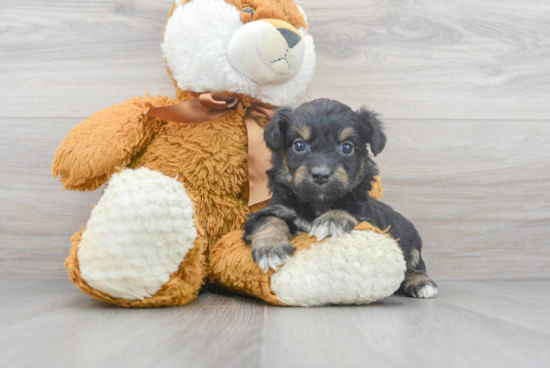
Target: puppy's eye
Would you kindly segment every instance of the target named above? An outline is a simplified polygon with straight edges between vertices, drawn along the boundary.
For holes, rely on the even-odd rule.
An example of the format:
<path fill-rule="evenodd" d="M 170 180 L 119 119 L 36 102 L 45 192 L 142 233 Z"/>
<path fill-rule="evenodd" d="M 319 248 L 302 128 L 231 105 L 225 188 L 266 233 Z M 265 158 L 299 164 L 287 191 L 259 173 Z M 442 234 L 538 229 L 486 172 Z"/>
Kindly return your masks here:
<path fill-rule="evenodd" d="M 293 143 L 293 150 L 298 153 L 303 152 L 306 150 L 306 145 L 304 141 L 299 139 Z"/>
<path fill-rule="evenodd" d="M 252 7 L 248 7 L 248 6 L 242 9 L 243 12 L 246 13 L 250 14 L 252 16 L 254 15 L 255 11 Z"/>
<path fill-rule="evenodd" d="M 353 154 L 355 150 L 354 145 L 350 142 L 344 142 L 340 147 L 340 152 L 342 152 L 344 154 L 349 155 Z"/>

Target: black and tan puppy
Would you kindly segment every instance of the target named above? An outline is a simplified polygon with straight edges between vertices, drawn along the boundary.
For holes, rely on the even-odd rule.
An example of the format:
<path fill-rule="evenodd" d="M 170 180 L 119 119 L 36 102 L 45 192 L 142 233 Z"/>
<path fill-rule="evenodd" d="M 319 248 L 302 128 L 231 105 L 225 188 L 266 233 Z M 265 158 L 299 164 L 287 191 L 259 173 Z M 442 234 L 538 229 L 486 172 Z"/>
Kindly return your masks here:
<path fill-rule="evenodd" d="M 299 232 L 308 232 L 321 240 L 329 236 L 335 237 L 352 231 L 357 222 L 367 221 L 381 229 L 388 228 L 393 238 L 397 240 L 405 256 L 407 271 L 399 292 L 412 297 L 430 298 L 437 294 L 437 287 L 427 274 L 425 264 L 421 257 L 421 238 L 411 222 L 387 205 L 372 198 L 368 194 L 374 176 L 378 174 L 377 167 L 369 156 L 367 145 L 375 156 L 383 150 L 386 140 L 381 123 L 374 114 L 365 108 L 354 111 L 344 104 L 329 99 L 318 99 L 294 109 L 287 107 L 279 109 L 265 131 L 264 139 L 272 154 L 273 168 L 268 171 L 273 197 L 268 207 L 250 215 L 245 227 L 244 241 L 252 245 L 254 259 L 263 270 L 276 269 L 295 251 L 290 243 L 291 237 Z"/>

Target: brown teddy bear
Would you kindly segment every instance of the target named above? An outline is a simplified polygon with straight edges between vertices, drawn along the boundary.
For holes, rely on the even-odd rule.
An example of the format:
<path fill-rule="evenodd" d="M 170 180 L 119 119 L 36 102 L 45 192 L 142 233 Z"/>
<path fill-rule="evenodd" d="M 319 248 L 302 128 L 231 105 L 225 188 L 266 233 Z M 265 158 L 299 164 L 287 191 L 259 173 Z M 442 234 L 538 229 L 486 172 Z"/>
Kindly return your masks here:
<path fill-rule="evenodd" d="M 295 239 L 296 253 L 285 273 L 264 273 L 253 263 L 250 250 L 240 239 L 240 231 L 250 212 L 263 208 L 269 200 L 265 170 L 269 168 L 269 152 L 263 142 L 263 130 L 277 106 L 292 103 L 302 96 L 312 78 L 315 62 L 315 53 L 305 14 L 292 0 L 176 0 L 167 20 L 162 47 L 168 71 L 176 87 L 176 99 L 163 96 L 136 97 L 98 112 L 71 130 L 57 150 L 52 167 L 54 177 L 60 176 L 66 190 L 94 190 L 107 183 L 103 196 L 93 210 L 86 229 L 73 234 L 71 254 L 66 262 L 71 280 L 84 292 L 100 300 L 127 307 L 147 307 L 185 304 L 196 297 L 206 278 L 233 290 L 257 296 L 274 304 L 317 305 L 331 303 L 364 303 L 389 295 L 398 288 L 403 278 L 403 259 L 395 241 L 367 224 L 360 224 L 349 240 L 328 239 L 318 244 L 315 239 L 304 234 Z M 289 280 L 306 263 L 323 262 L 315 252 L 332 241 L 331 249 L 344 254 L 352 243 L 363 250 L 366 241 L 377 244 L 377 251 L 359 255 L 366 262 L 389 262 L 394 265 L 384 275 L 386 281 L 381 284 L 363 283 L 361 295 L 352 289 L 345 297 L 326 295 L 301 297 L 307 284 L 289 286 Z M 381 196 L 380 182 L 373 184 L 373 197 Z"/>

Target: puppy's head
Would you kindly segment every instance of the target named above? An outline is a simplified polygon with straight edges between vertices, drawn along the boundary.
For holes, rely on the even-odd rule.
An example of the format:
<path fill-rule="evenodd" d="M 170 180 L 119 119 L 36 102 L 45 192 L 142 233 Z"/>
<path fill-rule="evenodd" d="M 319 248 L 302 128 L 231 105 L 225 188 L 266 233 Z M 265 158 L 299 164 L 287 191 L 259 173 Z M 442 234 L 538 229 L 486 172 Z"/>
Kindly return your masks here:
<path fill-rule="evenodd" d="M 331 203 L 347 194 L 367 177 L 371 176 L 376 169 L 368 154 L 368 145 L 375 156 L 384 149 L 386 138 L 382 129 L 382 124 L 372 112 L 363 107 L 356 111 L 337 101 L 325 99 L 318 99 L 294 109 L 288 107 L 280 108 L 266 129 L 264 136 L 267 146 L 273 153 L 273 168 L 269 173 L 271 180 L 289 187 L 303 201 L 313 203 Z"/>

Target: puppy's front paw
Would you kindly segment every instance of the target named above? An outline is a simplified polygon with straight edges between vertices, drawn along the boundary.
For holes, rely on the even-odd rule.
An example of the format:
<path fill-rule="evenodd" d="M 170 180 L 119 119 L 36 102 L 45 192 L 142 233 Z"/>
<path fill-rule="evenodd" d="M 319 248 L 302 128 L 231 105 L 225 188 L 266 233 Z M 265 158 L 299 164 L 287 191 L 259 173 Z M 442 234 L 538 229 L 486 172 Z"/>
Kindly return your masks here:
<path fill-rule="evenodd" d="M 254 260 L 263 271 L 267 272 L 271 269 L 276 269 L 286 261 L 295 250 L 290 243 L 291 237 L 288 227 L 284 221 L 276 217 L 268 217 L 265 221 L 254 233 L 251 237 L 252 243 L 252 255 Z"/>
<path fill-rule="evenodd" d="M 310 235 L 315 236 L 320 241 L 329 236 L 336 237 L 340 236 L 346 233 L 350 233 L 355 227 L 357 223 L 356 219 L 348 213 L 346 211 L 334 210 L 325 213 L 314 220 L 310 233 Z"/>
<path fill-rule="evenodd" d="M 289 241 L 276 243 L 257 241 L 253 246 L 252 254 L 254 260 L 262 270 L 264 273 L 269 271 L 271 269 L 275 270 L 291 257 L 294 250 Z"/>

